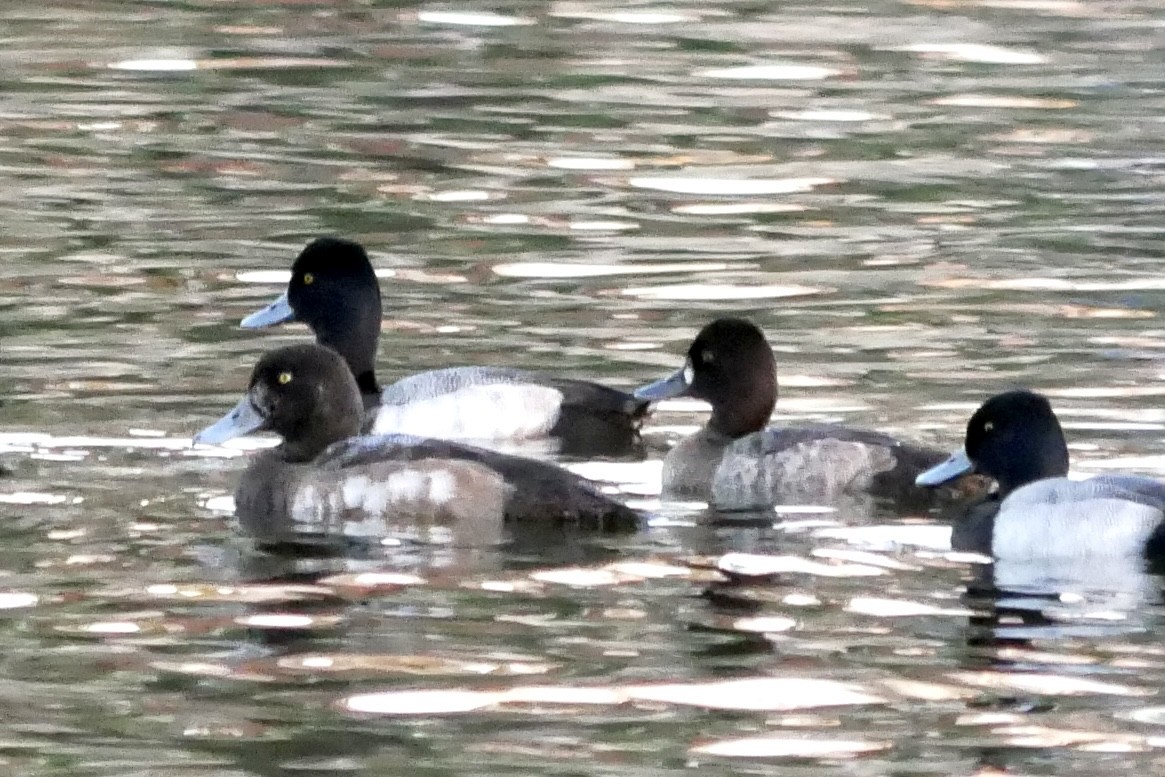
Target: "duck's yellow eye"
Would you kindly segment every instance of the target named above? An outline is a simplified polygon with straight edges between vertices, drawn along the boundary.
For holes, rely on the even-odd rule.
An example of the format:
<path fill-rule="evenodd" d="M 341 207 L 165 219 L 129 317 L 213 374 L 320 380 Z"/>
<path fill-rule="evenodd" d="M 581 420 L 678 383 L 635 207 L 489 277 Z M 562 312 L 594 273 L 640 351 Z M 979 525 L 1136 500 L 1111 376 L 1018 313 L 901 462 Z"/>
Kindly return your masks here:
<path fill-rule="evenodd" d="M 314 275 L 311 273 L 305 273 L 302 278 L 303 284 L 306 285 L 310 285 L 314 283 Z"/>
<path fill-rule="evenodd" d="M 293 377 L 292 373 L 288 371 L 284 371 L 279 374 L 277 379 L 279 383 L 284 385 L 289 383 L 292 381 Z"/>
<path fill-rule="evenodd" d="M 994 428 L 994 423 L 991 421 L 986 421 L 983 426 L 983 431 L 986 433 L 992 432 Z"/>

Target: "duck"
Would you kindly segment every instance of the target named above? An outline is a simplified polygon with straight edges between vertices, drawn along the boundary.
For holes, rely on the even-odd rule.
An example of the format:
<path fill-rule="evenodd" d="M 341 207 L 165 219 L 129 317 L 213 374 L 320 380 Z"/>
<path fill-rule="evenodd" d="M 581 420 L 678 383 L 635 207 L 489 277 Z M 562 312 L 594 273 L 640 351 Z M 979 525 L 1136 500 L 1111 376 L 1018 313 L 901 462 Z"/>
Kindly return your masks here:
<path fill-rule="evenodd" d="M 936 496 L 914 485 L 915 476 L 946 458 L 943 451 L 902 441 L 883 433 L 830 424 L 783 427 L 768 426 L 777 400 L 778 385 L 774 353 L 761 329 L 749 320 L 727 317 L 714 320 L 703 327 L 691 343 L 682 367 L 675 374 L 635 390 L 635 397 L 653 402 L 686 395 L 711 404 L 711 415 L 704 427 L 673 447 L 663 459 L 662 490 L 664 499 L 702 501 L 721 511 L 764 509 L 780 503 L 831 503 L 850 497 L 891 499 L 898 503 L 928 505 Z"/>
<path fill-rule="evenodd" d="M 1079 480 L 1069 479 L 1069 454 L 1065 435 L 1047 397 L 1027 389 L 1014 389 L 989 397 L 972 415 L 966 427 L 963 449 L 916 477 L 918 486 L 935 487 L 974 471 L 994 480 L 996 492 L 969 507 L 954 523 L 951 543 L 954 550 L 977 553 L 1004 561 L 1069 561 L 1109 557 L 1165 556 L 1165 485 L 1148 477 L 1112 473 Z"/>
<path fill-rule="evenodd" d="M 236 437 L 263 431 L 275 432 L 282 442 L 252 456 L 234 494 L 239 526 L 261 545 L 298 544 L 336 537 L 365 540 L 401 536 L 468 547 L 498 544 L 505 524 L 536 524 L 616 531 L 635 530 L 641 521 L 639 513 L 603 492 L 599 485 L 550 462 L 520 457 L 451 441 L 407 435 L 361 436 L 363 398 L 346 360 L 333 350 L 311 342 L 274 349 L 262 355 L 253 369 L 246 392 L 233 409 L 194 437 L 194 444 L 219 445 Z"/>
<path fill-rule="evenodd" d="M 243 318 L 240 326 L 251 330 L 293 321 L 303 322 L 314 332 L 317 342 L 338 352 L 347 362 L 361 392 L 368 415 L 364 431 L 371 434 L 399 433 L 471 441 L 493 447 L 498 444 L 546 443 L 552 452 L 568 458 L 643 457 L 640 428 L 651 406 L 628 393 L 590 381 L 556 377 L 518 369 L 481 366 L 452 367 L 412 374 L 382 389 L 374 371 L 383 308 L 380 287 L 365 248 L 356 241 L 326 235 L 312 240 L 295 259 L 286 291 L 262 309 Z"/>

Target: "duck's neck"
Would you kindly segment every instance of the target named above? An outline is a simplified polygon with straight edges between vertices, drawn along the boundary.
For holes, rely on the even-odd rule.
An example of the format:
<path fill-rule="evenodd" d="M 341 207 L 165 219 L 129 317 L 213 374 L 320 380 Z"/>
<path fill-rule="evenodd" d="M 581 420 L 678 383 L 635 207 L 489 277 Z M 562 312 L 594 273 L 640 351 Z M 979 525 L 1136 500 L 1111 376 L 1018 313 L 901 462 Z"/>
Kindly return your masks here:
<path fill-rule="evenodd" d="M 730 439 L 737 439 L 764 429 L 769 423 L 776 403 L 777 389 L 775 371 L 769 380 L 762 380 L 745 392 L 737 394 L 726 401 L 714 402 L 712 415 L 708 423 L 709 429 Z"/>
<path fill-rule="evenodd" d="M 353 304 L 328 317 L 308 322 L 316 335 L 317 342 L 334 350 L 344 358 L 357 382 L 358 387 L 363 395 L 378 395 L 381 391 L 375 375 L 375 360 L 378 349 L 381 317 L 381 308 L 378 297 L 373 304 Z"/>
<path fill-rule="evenodd" d="M 291 463 L 306 463 L 314 460 L 332 444 L 359 435 L 363 414 L 360 397 L 346 390 L 322 399 L 314 413 L 297 421 L 289 427 L 282 428 L 283 441 L 277 450 L 284 461 Z"/>
<path fill-rule="evenodd" d="M 1033 444 L 1025 441 L 1017 443 L 1018 448 L 1013 451 L 1010 463 L 1005 472 L 993 475 L 998 484 L 1000 497 L 1005 497 L 1013 491 L 1025 485 L 1042 479 L 1067 476 L 1069 468 L 1069 460 L 1067 446 L 1061 434 L 1048 436 Z"/>
<path fill-rule="evenodd" d="M 373 369 L 369 369 L 361 373 L 357 373 L 353 370 L 356 379 L 357 385 L 361 393 L 367 400 L 371 400 L 373 404 L 378 404 L 381 390 L 374 373 Z"/>

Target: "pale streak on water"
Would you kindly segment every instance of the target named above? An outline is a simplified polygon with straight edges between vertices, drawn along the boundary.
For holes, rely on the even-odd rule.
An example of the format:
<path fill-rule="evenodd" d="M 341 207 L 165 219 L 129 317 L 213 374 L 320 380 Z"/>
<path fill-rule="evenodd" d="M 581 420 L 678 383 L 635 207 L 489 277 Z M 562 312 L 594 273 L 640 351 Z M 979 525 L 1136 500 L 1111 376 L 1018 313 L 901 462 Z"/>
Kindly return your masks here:
<path fill-rule="evenodd" d="M 9 0 L 0 7 L 0 224 L 0 461 L 14 473 L 0 480 L 2 640 L 0 766 L 19 775 L 595 774 L 780 771 L 784 774 L 1151 774 L 1161 770 L 1165 732 L 1158 580 L 1124 569 L 998 571 L 1018 592 L 1000 600 L 983 596 L 976 558 L 948 552 L 945 527 L 932 519 L 785 505 L 755 525 L 710 526 L 698 506 L 661 506 L 654 527 L 634 538 L 571 542 L 534 538 L 511 550 L 477 554 L 389 549 L 388 557 L 279 564 L 247 557 L 232 538 L 228 496 L 247 448 L 189 451 L 188 437 L 231 405 L 260 349 L 303 339 L 301 329 L 243 333 L 236 321 L 277 293 L 293 254 L 314 234 L 356 236 L 372 249 L 389 305 L 380 362 L 384 378 L 456 363 L 513 364 L 633 386 L 679 366 L 686 339 L 714 314 L 750 315 L 766 328 L 782 364 L 781 420 L 846 420 L 946 446 L 957 445 L 966 414 L 990 391 L 1026 384 L 1050 393 L 1067 426 L 1079 474 L 1119 468 L 1164 476 L 1160 308 L 1165 121 L 1159 7 L 1152 2 L 652 3 L 355 4 L 265 1 L 150 3 Z M 698 404 L 668 404 L 648 428 L 654 461 L 633 465 L 577 463 L 651 505 L 661 450 L 702 421 Z M 1025 593 L 1054 584 L 1058 598 Z"/>

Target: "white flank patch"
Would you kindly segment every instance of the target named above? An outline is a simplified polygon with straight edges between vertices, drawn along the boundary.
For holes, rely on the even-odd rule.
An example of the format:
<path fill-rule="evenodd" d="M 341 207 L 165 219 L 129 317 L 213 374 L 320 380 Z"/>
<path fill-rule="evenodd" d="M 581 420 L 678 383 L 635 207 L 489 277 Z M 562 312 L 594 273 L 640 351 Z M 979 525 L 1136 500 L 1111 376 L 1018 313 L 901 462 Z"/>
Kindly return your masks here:
<path fill-rule="evenodd" d="M 389 494 L 392 501 L 409 501 L 414 502 L 424 498 L 428 495 L 428 480 L 427 473 L 414 469 L 405 469 L 390 473 L 380 487 Z"/>
<path fill-rule="evenodd" d="M 1036 482 L 1014 491 L 1002 504 L 995 520 L 992 543 L 993 556 L 1003 560 L 1031 560 L 1139 557 L 1149 537 L 1165 516 L 1160 508 L 1126 500 L 1101 480 L 1072 481 L 1064 477 Z"/>
<path fill-rule="evenodd" d="M 563 394 L 554 389 L 537 385 L 493 384 L 473 386 L 456 391 L 399 405 L 382 405 L 377 411 L 373 429 L 373 434 L 409 434 L 447 439 L 470 439 L 474 440 L 535 438 L 545 436 L 557 421 Z"/>
<path fill-rule="evenodd" d="M 456 479 L 453 473 L 443 470 L 438 470 L 430 473 L 428 477 L 428 497 L 435 505 L 445 505 L 456 495 L 457 487 Z"/>
<path fill-rule="evenodd" d="M 308 484 L 298 489 L 293 499 L 290 512 L 292 520 L 299 523 L 316 523 L 321 512 L 320 496 L 315 486 Z"/>
<path fill-rule="evenodd" d="M 349 509 L 355 509 L 363 506 L 367 490 L 369 489 L 370 481 L 368 477 L 363 475 L 351 475 L 344 478 L 341 483 L 341 488 L 345 507 Z"/>

